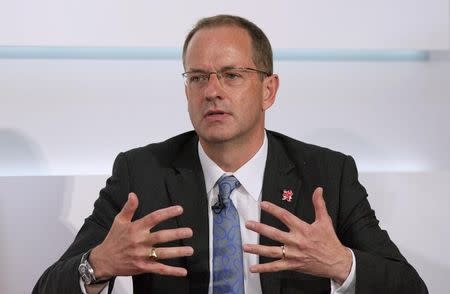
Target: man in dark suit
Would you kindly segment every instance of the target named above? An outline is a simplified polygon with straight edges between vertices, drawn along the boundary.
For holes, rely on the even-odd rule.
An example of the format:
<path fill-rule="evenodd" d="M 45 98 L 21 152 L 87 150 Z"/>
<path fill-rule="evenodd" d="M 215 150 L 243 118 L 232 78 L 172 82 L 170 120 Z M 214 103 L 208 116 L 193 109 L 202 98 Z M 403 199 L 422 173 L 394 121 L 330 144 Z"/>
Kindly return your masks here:
<path fill-rule="evenodd" d="M 33 293 L 87 293 L 111 292 L 115 276 L 133 276 L 134 293 L 427 293 L 426 287 L 414 268 L 402 256 L 385 231 L 381 230 L 375 215 L 368 202 L 365 189 L 359 184 L 353 159 L 340 153 L 300 142 L 277 133 L 264 130 L 265 111 L 274 103 L 279 84 L 278 77 L 273 71 L 271 46 L 264 33 L 253 23 L 239 17 L 222 15 L 200 20 L 187 37 L 183 49 L 184 78 L 189 114 L 195 131 L 182 134 L 163 142 L 121 153 L 116 159 L 112 174 L 96 202 L 92 215 L 88 217 L 73 243 L 60 259 L 46 271 L 35 286 Z M 222 276 L 216 271 L 229 265 L 218 263 L 227 254 L 228 247 L 217 257 L 217 234 L 220 224 L 216 217 L 231 207 L 236 210 L 237 238 L 229 238 L 229 247 L 239 244 L 230 259 L 234 263 L 228 276 Z M 227 192 L 223 192 L 220 180 L 233 178 L 236 184 Z M 239 281 L 231 285 L 231 276 Z"/>

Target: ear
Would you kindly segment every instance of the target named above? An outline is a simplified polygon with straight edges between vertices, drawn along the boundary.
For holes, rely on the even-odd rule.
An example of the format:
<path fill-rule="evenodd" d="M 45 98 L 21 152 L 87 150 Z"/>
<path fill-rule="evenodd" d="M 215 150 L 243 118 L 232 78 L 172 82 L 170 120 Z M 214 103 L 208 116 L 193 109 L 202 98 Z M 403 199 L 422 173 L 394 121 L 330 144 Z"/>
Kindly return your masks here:
<path fill-rule="evenodd" d="M 279 79 L 278 75 L 274 74 L 270 76 L 265 78 L 263 82 L 263 101 L 262 105 L 263 109 L 262 110 L 264 111 L 271 107 L 275 101 L 275 100 L 279 85 Z"/>

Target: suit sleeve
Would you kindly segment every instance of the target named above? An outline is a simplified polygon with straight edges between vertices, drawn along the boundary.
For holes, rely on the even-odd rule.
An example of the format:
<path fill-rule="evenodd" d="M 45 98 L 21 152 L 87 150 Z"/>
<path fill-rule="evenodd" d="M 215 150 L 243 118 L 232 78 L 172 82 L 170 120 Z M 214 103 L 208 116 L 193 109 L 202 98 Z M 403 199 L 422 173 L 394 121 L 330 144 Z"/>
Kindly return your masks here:
<path fill-rule="evenodd" d="M 117 156 L 114 165 L 112 175 L 107 181 L 105 187 L 100 191 L 100 195 L 94 204 L 94 208 L 93 212 L 85 221 L 82 227 L 76 236 L 73 242 L 60 259 L 46 270 L 37 282 L 32 293 L 35 294 L 43 293 L 47 294 L 58 293 L 77 294 L 82 293 L 79 282 L 78 268 L 83 253 L 96 246 L 104 240 L 115 217 L 125 203 L 130 190 L 129 175 L 128 167 L 125 155 L 122 153 Z M 109 291 L 112 291 L 114 281 L 110 281 Z"/>
<path fill-rule="evenodd" d="M 340 189 L 340 205 L 339 222 L 337 233 L 343 244 L 351 248 L 356 256 L 356 293 L 428 293 L 426 286 L 414 268 L 409 264 L 389 237 L 388 233 L 379 227 L 379 222 L 369 204 L 366 191 L 363 186 L 359 183 L 357 170 L 353 158 L 345 157 L 343 168 Z"/>

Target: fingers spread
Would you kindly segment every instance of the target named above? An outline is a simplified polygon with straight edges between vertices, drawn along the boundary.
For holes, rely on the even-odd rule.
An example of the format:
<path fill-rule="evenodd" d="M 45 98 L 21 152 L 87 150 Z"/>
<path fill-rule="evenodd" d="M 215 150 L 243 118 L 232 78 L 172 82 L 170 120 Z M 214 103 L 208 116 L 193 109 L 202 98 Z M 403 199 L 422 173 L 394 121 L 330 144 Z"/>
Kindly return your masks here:
<path fill-rule="evenodd" d="M 287 260 L 283 259 L 282 259 L 271 262 L 262 264 L 258 264 L 250 266 L 250 270 L 252 273 L 271 272 L 277 272 L 279 271 L 288 269 L 288 264 Z"/>
<path fill-rule="evenodd" d="M 268 246 L 252 244 L 245 244 L 243 247 L 244 251 L 248 253 L 259 255 L 272 258 L 282 258 L 283 256 L 283 252 L 281 246 Z"/>
<path fill-rule="evenodd" d="M 247 221 L 246 224 L 246 228 L 265 236 L 273 240 L 279 241 L 281 243 L 287 243 L 289 240 L 289 234 L 276 228 L 258 222 L 252 221 Z"/>
<path fill-rule="evenodd" d="M 159 247 L 155 248 L 155 252 L 158 260 L 161 260 L 175 258 L 190 256 L 192 256 L 194 252 L 193 248 L 189 246 L 183 246 L 179 247 Z M 151 247 L 147 251 L 147 257 L 150 256 Z"/>
<path fill-rule="evenodd" d="M 158 262 L 148 262 L 144 267 L 143 272 L 153 273 L 161 275 L 172 276 L 177 276 L 181 277 L 187 275 L 187 271 L 185 268 L 169 266 Z"/>
<path fill-rule="evenodd" d="M 157 244 L 183 239 L 192 237 L 193 234 L 192 229 L 188 228 L 178 228 L 176 229 L 161 230 L 159 231 L 150 233 L 148 236 L 146 243 L 150 246 Z"/>
<path fill-rule="evenodd" d="M 136 210 L 138 206 L 138 199 L 136 194 L 132 192 L 129 194 L 127 202 L 124 205 L 122 209 L 117 216 L 124 221 L 131 221 Z"/>
<path fill-rule="evenodd" d="M 155 253 L 157 257 L 157 261 L 150 258 L 151 251 L 152 247 L 148 248 L 144 255 L 145 255 L 145 262 L 143 266 L 143 272 L 153 273 L 170 276 L 186 276 L 188 271 L 184 268 L 165 265 L 165 264 L 158 262 L 158 260 L 163 260 L 167 259 L 183 257 L 188 256 L 192 256 L 194 252 L 193 248 L 189 246 L 183 246 L 179 247 L 163 247 L 155 248 Z"/>
<path fill-rule="evenodd" d="M 328 217 L 328 214 L 323 196 L 323 188 L 319 187 L 315 189 L 315 190 L 312 197 L 312 200 L 315 211 L 316 220 L 320 220 L 326 218 L 324 217 Z"/>
<path fill-rule="evenodd" d="M 299 219 L 299 218 L 288 211 L 272 203 L 267 201 L 263 201 L 262 203 L 261 201 L 261 209 L 269 213 L 278 219 L 282 222 L 290 229 L 294 228 L 294 227 L 298 228 L 302 230 L 306 229 L 308 225 L 307 223 Z"/>
<path fill-rule="evenodd" d="M 150 229 L 157 225 L 158 224 L 168 219 L 181 215 L 183 212 L 183 210 L 181 206 L 177 205 L 178 206 L 172 206 L 165 208 L 157 210 L 145 216 L 137 221 L 136 222 L 141 226 L 144 228 Z"/>

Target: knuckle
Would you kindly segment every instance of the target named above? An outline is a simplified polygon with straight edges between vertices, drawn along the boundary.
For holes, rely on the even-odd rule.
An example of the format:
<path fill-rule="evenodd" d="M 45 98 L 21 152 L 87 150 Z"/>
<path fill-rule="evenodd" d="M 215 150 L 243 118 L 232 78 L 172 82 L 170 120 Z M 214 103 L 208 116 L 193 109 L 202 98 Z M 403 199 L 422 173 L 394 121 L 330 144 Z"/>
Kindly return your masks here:
<path fill-rule="evenodd" d="M 128 246 L 130 249 L 130 253 L 134 254 L 135 256 L 138 249 L 138 247 L 139 247 L 137 242 L 134 240 L 130 240 L 129 246 Z"/>
<path fill-rule="evenodd" d="M 130 235 L 134 235 L 137 229 L 136 226 L 131 225 L 127 225 L 129 226 L 126 226 L 126 233 Z"/>
<path fill-rule="evenodd" d="M 277 230 L 279 229 L 272 228 L 272 233 L 275 238 L 275 239 L 279 240 L 280 239 L 284 239 L 285 233 L 285 232 Z"/>
<path fill-rule="evenodd" d="M 163 264 L 159 263 L 157 265 L 156 263 L 155 269 L 157 272 L 158 273 L 163 274 L 167 274 L 167 270 L 165 266 Z"/>
<path fill-rule="evenodd" d="M 313 230 L 309 227 L 306 227 L 304 230 L 303 234 L 305 235 L 305 239 L 309 240 L 309 239 L 313 238 L 314 234 Z"/>
<path fill-rule="evenodd" d="M 306 240 L 301 240 L 297 241 L 297 242 L 295 246 L 300 252 L 306 250 L 307 248 Z"/>
<path fill-rule="evenodd" d="M 307 256 L 303 255 L 299 255 L 301 256 L 297 256 L 296 260 L 295 258 L 295 263 L 299 266 L 304 267 L 306 265 L 307 261 Z"/>
<path fill-rule="evenodd" d="M 163 239 L 162 237 L 162 233 L 160 232 L 155 232 L 150 234 L 151 236 L 151 240 L 153 244 L 155 244 L 162 243 Z"/>
<path fill-rule="evenodd" d="M 114 218 L 113 223 L 120 224 L 124 223 L 124 222 L 120 213 L 118 215 L 117 213 L 115 217 Z"/>
<path fill-rule="evenodd" d="M 272 230 L 272 233 L 274 237 L 274 239 L 280 239 L 282 235 L 281 232 L 274 230 Z"/>
<path fill-rule="evenodd" d="M 192 233 L 190 229 L 182 228 L 177 230 L 177 237 L 180 238 L 184 238 L 188 237 L 192 235 Z"/>
<path fill-rule="evenodd" d="M 131 258 L 138 258 L 143 255 L 147 253 L 143 252 L 142 248 L 136 244 L 134 243 L 130 251 Z"/>
<path fill-rule="evenodd" d="M 290 213 L 288 211 L 284 210 L 283 210 L 280 215 L 280 218 L 283 220 L 288 220 L 290 216 Z"/>
<path fill-rule="evenodd" d="M 277 258 L 280 256 L 280 252 L 281 252 L 279 248 L 277 247 L 275 248 L 273 248 L 270 253 L 271 256 Z"/>
<path fill-rule="evenodd" d="M 141 245 L 141 241 L 137 234 L 135 234 L 133 229 L 130 229 L 130 230 L 125 238 L 125 240 L 124 241 L 128 243 L 128 247 L 132 249 L 139 249 L 140 245 Z"/>
<path fill-rule="evenodd" d="M 174 234 L 177 239 L 183 238 L 186 234 L 185 230 L 183 229 L 178 229 L 174 232 L 176 233 Z"/>
<path fill-rule="evenodd" d="M 275 271 L 279 271 L 283 270 L 283 266 L 279 263 L 277 263 L 274 265 Z"/>
<path fill-rule="evenodd" d="M 125 233 L 127 235 L 127 239 L 131 242 L 136 242 L 137 229 L 133 226 L 127 226 Z"/>
<path fill-rule="evenodd" d="M 296 261 L 288 263 L 288 269 L 293 270 L 300 270 L 304 268 L 305 264 L 301 261 L 300 260 L 296 260 Z"/>
<path fill-rule="evenodd" d="M 132 264 L 132 266 L 138 270 L 138 272 L 142 272 L 146 271 L 146 266 L 147 266 L 146 262 L 145 262 L 142 260 L 135 260 Z"/>
<path fill-rule="evenodd" d="M 160 218 L 159 214 L 160 216 L 159 212 L 155 212 L 151 213 L 148 217 L 149 223 L 153 225 L 157 225 L 155 224 L 159 223 Z"/>

